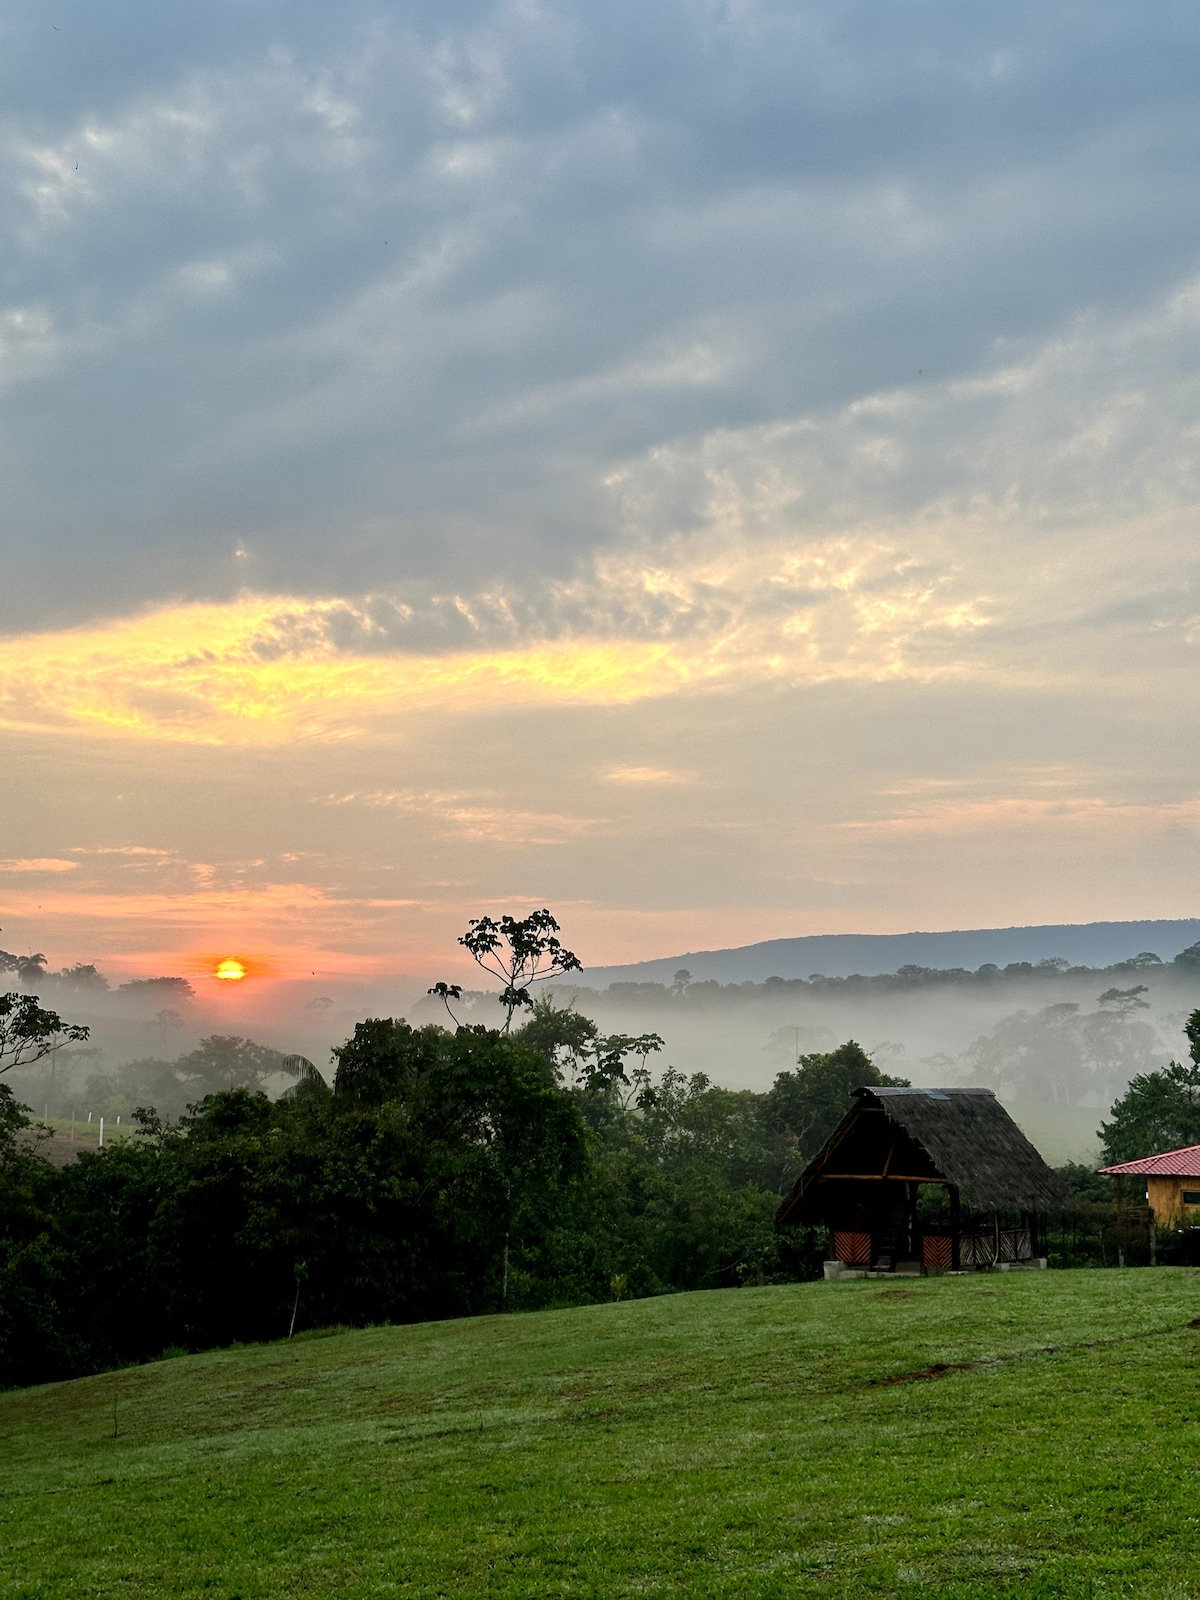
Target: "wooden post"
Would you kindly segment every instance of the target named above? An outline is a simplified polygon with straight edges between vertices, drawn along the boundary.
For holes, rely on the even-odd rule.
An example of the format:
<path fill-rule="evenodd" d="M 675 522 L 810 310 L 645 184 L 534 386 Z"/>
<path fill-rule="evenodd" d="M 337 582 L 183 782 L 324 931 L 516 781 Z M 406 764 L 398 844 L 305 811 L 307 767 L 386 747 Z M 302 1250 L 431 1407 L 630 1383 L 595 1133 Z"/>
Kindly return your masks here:
<path fill-rule="evenodd" d="M 920 1252 L 916 1241 L 917 1231 L 917 1186 L 915 1182 L 907 1181 L 905 1185 L 906 1195 L 906 1230 L 907 1242 L 906 1259 L 911 1260 Z"/>
<path fill-rule="evenodd" d="M 960 1226 L 960 1192 L 957 1186 L 951 1185 L 949 1189 L 951 1240 L 951 1267 L 953 1271 L 961 1271 Z"/>

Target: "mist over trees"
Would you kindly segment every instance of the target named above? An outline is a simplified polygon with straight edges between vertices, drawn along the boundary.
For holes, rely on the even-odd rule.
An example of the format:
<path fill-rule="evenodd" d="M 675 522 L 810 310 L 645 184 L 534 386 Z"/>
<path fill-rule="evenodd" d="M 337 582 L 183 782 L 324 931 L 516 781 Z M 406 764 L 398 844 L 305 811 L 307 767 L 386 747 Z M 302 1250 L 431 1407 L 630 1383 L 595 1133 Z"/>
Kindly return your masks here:
<path fill-rule="evenodd" d="M 720 982 L 715 979 L 696 980 L 686 968 L 678 971 L 670 985 L 654 981 L 615 981 L 601 991 L 611 998 L 672 1007 L 752 1002 L 764 995 L 825 996 L 847 994 L 862 997 L 911 992 L 915 990 L 954 990 L 986 994 L 1001 986 L 1034 984 L 1052 985 L 1063 979 L 1091 981 L 1098 975 L 1150 977 L 1191 982 L 1200 976 L 1200 941 L 1179 953 L 1171 962 L 1165 962 L 1154 952 L 1142 952 L 1102 968 L 1074 965 L 1061 957 L 1011 962 L 1002 967 L 990 962 L 976 968 L 930 968 L 912 964 L 901 965 L 894 973 L 827 977 L 817 972 L 806 978 L 769 977 L 762 981 Z"/>
<path fill-rule="evenodd" d="M 414 1020 L 516 1027 L 517 1014 L 528 1017 L 542 979 L 557 1011 L 572 1009 L 606 1039 L 656 1039 L 642 1063 L 654 1071 L 662 1060 L 732 1089 L 763 1089 L 777 1071 L 854 1035 L 881 1068 L 920 1083 L 973 1083 L 994 1088 L 1008 1104 L 1069 1117 L 1067 1122 L 1047 1124 L 1062 1153 L 1084 1159 L 1093 1147 L 1096 1120 L 1136 1076 L 1153 1070 L 1169 1057 L 1183 1019 L 1200 996 L 1200 947 L 1166 963 L 1144 951 L 1101 971 L 1060 960 L 939 971 L 908 965 L 895 974 L 728 984 L 697 980 L 681 967 L 669 983 L 618 983 L 591 990 L 545 909 L 525 918 L 483 919 L 467 933 L 489 964 L 508 963 L 490 976 L 520 1000 L 510 1011 L 495 992 L 442 983 L 413 1005 L 379 1004 L 375 1015 L 402 1009 Z M 48 1068 L 15 1073 L 17 1094 L 46 1116 L 128 1118 L 139 1105 L 156 1105 L 171 1119 L 218 1086 L 286 1088 L 286 1080 L 244 1070 L 223 1081 L 212 1063 L 189 1058 L 216 1034 L 211 1016 L 182 977 L 146 978 L 111 986 L 93 964 L 80 962 L 51 974 L 41 956 L 1 957 L 47 989 L 46 1001 L 91 1029 L 90 1040 L 55 1051 Z M 266 1026 L 276 1062 L 295 1052 L 323 1062 L 354 1018 L 330 996 L 301 993 Z"/>
<path fill-rule="evenodd" d="M 1107 1106 L 1133 1077 L 1151 1064 L 1160 1045 L 1156 1031 L 1136 1015 L 1144 985 L 1125 991 L 1110 989 L 1100 997 L 1096 1010 L 1087 1012 L 1077 1002 L 1059 1002 L 1032 1012 L 1021 1010 L 1002 1020 L 991 1033 L 976 1040 L 963 1055 L 958 1069 L 974 1082 L 993 1088 L 1003 1099 Z"/>
<path fill-rule="evenodd" d="M 113 987 L 95 964 L 78 962 L 58 969 L 50 969 L 42 952 L 20 955 L 0 949 L 0 980 L 6 975 L 13 977 L 23 988 L 45 990 L 91 1000 L 111 993 L 117 996 L 164 1005 L 169 1002 L 178 1003 L 194 998 L 194 988 L 186 978 L 167 976 L 131 980 Z"/>
<path fill-rule="evenodd" d="M 223 1087 L 204 1096 L 174 1127 L 149 1108 L 136 1113 L 137 1135 L 58 1169 L 41 1158 L 10 1090 L 0 1091 L 0 1382 L 30 1382 L 151 1356 L 170 1344 L 198 1348 L 235 1339 L 280 1337 L 291 1327 L 439 1317 L 786 1279 L 817 1271 L 815 1237 L 783 1238 L 772 1225 L 780 1195 L 843 1111 L 846 1086 L 885 1081 L 857 1044 L 803 1062 L 765 1094 L 731 1091 L 669 1068 L 652 1080 L 645 1066 L 649 1040 L 611 1039 L 544 1005 L 520 1029 L 418 1027 L 397 1019 L 364 1020 L 336 1051 L 333 1084 L 310 1072 L 274 1102 L 260 1089 Z M 275 1062 L 248 1052 L 245 1041 L 213 1040 L 200 1054 L 218 1076 L 235 1065 L 260 1073 Z"/>
<path fill-rule="evenodd" d="M 544 983 L 559 1007 L 573 1005 L 608 1035 L 665 1039 L 674 1065 L 733 1087 L 762 1088 L 778 1067 L 855 1035 L 874 1059 L 918 1082 L 979 1083 L 993 1088 L 1011 1104 L 1082 1110 L 1106 1109 L 1134 1076 L 1152 1069 L 1169 1053 L 1184 1017 L 1200 997 L 1200 944 L 1167 962 L 1144 950 L 1101 970 L 1073 965 L 1060 959 L 939 970 L 908 964 L 895 973 L 722 984 L 679 969 L 669 983 L 614 983 L 602 990 L 591 989 L 574 953 L 561 944 L 556 919 L 544 908 L 524 918 L 477 919 L 460 942 L 501 987 L 501 994 L 444 983 L 435 985 L 426 1004 L 400 1008 L 413 1017 L 449 1020 L 504 1026 Z M 111 984 L 92 962 L 50 969 L 41 953 L 19 956 L 0 951 L 0 968 L 13 974 L 20 989 L 44 989 L 48 1003 L 92 1028 L 89 1051 L 60 1051 L 49 1075 L 19 1079 L 20 1091 L 39 1109 L 61 1117 L 76 1111 L 128 1116 L 137 1105 L 158 1098 L 178 1116 L 196 1088 L 182 1057 L 214 1031 L 186 978 L 163 976 Z M 298 997 L 291 1019 L 279 1015 L 280 1053 L 300 1052 L 322 1060 L 352 1019 L 329 994 Z M 397 1009 L 394 995 L 371 1003 L 380 1015 Z M 503 994 L 521 997 L 510 1010 Z"/>
<path fill-rule="evenodd" d="M 91 1072 L 78 1098 L 97 1115 L 129 1117 L 138 1107 L 150 1107 L 166 1117 L 177 1119 L 185 1114 L 189 1106 L 219 1091 L 241 1088 L 259 1092 L 278 1076 L 295 1077 L 288 1063 L 297 1059 L 287 1053 L 239 1036 L 212 1035 L 202 1039 L 196 1047 L 172 1060 L 154 1057 L 139 1058 L 123 1064 L 110 1073 Z"/>
<path fill-rule="evenodd" d="M 904 1044 L 824 1038 L 839 1014 L 774 1021 L 752 1048 L 773 1067 L 769 1088 L 738 1087 L 671 1064 L 667 1043 L 690 1014 L 713 1032 L 714 992 L 682 971 L 641 1009 L 664 1027 L 637 1027 L 638 1009 L 619 994 L 594 996 L 595 1010 L 529 986 L 574 971 L 553 918 L 546 912 L 474 925 L 485 964 L 499 954 L 501 997 L 436 984 L 427 1003 L 459 1008 L 451 1024 L 368 1016 L 332 1049 L 330 1081 L 304 1055 L 216 1032 L 181 1050 L 181 1010 L 165 1006 L 136 1026 L 168 1049 L 127 1059 L 106 1072 L 86 1025 L 65 1020 L 26 991 L 4 996 L 9 1027 L 24 1027 L 31 1054 L 0 1083 L 0 1384 L 67 1376 L 161 1352 L 284 1335 L 298 1327 L 440 1317 L 792 1279 L 818 1273 L 825 1243 L 818 1230 L 775 1231 L 776 1205 L 843 1115 L 853 1088 L 911 1082 Z M 981 983 L 1002 999 L 999 1017 L 958 1052 L 922 1056 L 920 1081 L 969 1077 L 1008 1094 L 1114 1107 L 1101 1131 L 1113 1159 L 1200 1139 L 1200 1010 L 1187 1017 L 1190 1062 L 1164 1065 L 1153 1002 L 1161 977 L 1142 956 L 1102 975 L 1050 965 L 1045 971 L 946 980 L 950 991 Z M 77 1158 L 55 1167 L 16 1092 L 98 1099 L 136 1130 L 108 1148 L 66 1152 Z M 940 982 L 910 971 L 887 981 L 923 1014 Z M 1093 1217 L 1103 1260 L 1102 1201 L 1088 1168 L 1067 1172 Z M 765 1019 L 745 1002 L 750 986 L 778 999 L 772 985 L 739 986 L 735 1017 Z M 1088 1000 L 1059 998 L 1053 984 L 1087 985 Z M 869 1001 L 844 979 L 837 988 L 869 1015 Z M 1048 1003 L 1003 1008 L 1031 992 Z"/>
<path fill-rule="evenodd" d="M 611 1027 L 652 1028 L 669 1040 L 673 1055 L 727 1081 L 761 1081 L 763 1057 L 778 1062 L 830 1047 L 850 1032 L 863 1039 L 872 1058 L 920 1083 L 975 1084 L 992 1088 L 1011 1104 L 1094 1111 L 1106 1109 L 1135 1075 L 1154 1069 L 1170 1052 L 1184 1018 L 1200 997 L 1200 946 L 1167 963 L 1145 951 L 1105 969 L 1072 967 L 1062 960 L 983 967 L 974 972 L 907 967 L 894 974 L 739 983 L 698 982 L 682 969 L 671 983 L 614 983 L 603 991 L 555 986 L 555 999 L 570 1000 Z"/>

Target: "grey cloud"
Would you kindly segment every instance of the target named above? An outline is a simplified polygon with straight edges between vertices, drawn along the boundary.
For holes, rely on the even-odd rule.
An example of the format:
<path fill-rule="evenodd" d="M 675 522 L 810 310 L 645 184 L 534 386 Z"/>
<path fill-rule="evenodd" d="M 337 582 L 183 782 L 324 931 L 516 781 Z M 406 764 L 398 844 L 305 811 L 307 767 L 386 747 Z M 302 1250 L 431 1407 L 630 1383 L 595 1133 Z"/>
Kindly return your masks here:
<path fill-rule="evenodd" d="M 1004 7 L 738 4 L 344 7 L 263 4 L 181 7 L 168 28 L 148 5 L 85 8 L 71 0 L 53 18 L 31 4 L 10 8 L 3 45 L 8 74 L 0 227 L 14 243 L 0 277 L 0 534 L 5 554 L 0 626 L 15 628 L 180 594 L 230 595 L 242 586 L 304 593 L 441 592 L 519 591 L 531 571 L 561 583 L 622 531 L 621 507 L 603 483 L 621 463 L 727 429 L 831 411 L 882 389 L 973 374 L 1003 351 L 1016 362 L 1087 307 L 1112 318 L 1185 276 L 1195 253 L 1193 61 L 1200 20 L 1185 6 Z M 880 474 L 900 509 L 931 494 L 929 474 Z M 1141 425 L 1153 454 L 1159 375 L 1154 374 Z M 433 607 L 447 640 L 479 624 Z M 1191 342 L 1174 359 L 1192 370 Z"/>
<path fill-rule="evenodd" d="M 624 464 L 612 479 L 627 527 L 691 530 L 711 524 L 726 504 L 737 509 L 739 531 L 749 536 L 819 533 L 901 523 L 918 515 L 957 516 L 968 539 L 970 518 L 985 509 L 1027 529 L 1057 525 L 1111 529 L 1130 516 L 1193 506 L 1200 488 L 1194 448 L 1200 425 L 1200 284 L 1197 279 L 1128 314 L 1076 317 L 1041 345 L 1000 343 L 989 365 L 940 383 L 922 382 L 858 398 L 849 404 L 747 429 L 718 429 L 698 441 L 679 441 Z"/>
<path fill-rule="evenodd" d="M 252 647 L 262 660 L 325 649 L 358 654 L 496 649 L 571 638 L 669 640 L 728 637 L 747 624 L 771 628 L 834 606 L 830 627 L 845 638 L 850 619 L 837 603 L 849 592 L 863 601 L 926 591 L 950 603 L 978 601 L 991 626 L 956 650 L 1023 651 L 1031 660 L 1085 641 L 1193 635 L 1200 580 L 1192 520 L 1196 492 L 1193 441 L 1200 426 L 1200 378 L 1195 357 L 1200 330 L 1200 288 L 1189 286 L 1132 316 L 1080 320 L 1023 361 L 958 379 L 864 398 L 840 409 L 661 446 L 622 464 L 609 481 L 623 538 L 566 575 L 537 570 L 484 582 L 468 571 L 457 586 L 415 577 L 361 598 L 281 610 Z"/>

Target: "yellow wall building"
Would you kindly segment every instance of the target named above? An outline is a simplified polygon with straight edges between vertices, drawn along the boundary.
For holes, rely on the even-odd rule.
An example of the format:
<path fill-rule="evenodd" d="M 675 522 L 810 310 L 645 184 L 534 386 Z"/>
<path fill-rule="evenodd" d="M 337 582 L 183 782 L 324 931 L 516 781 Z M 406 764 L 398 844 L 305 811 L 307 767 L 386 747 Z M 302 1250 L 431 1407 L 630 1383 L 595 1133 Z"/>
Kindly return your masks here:
<path fill-rule="evenodd" d="M 1200 1211 L 1200 1177 L 1155 1176 L 1147 1175 L 1147 1201 L 1154 1212 L 1156 1225 L 1176 1227 L 1192 1225 Z"/>
<path fill-rule="evenodd" d="M 1178 1149 L 1100 1169 L 1103 1174 L 1110 1175 L 1117 1179 L 1118 1195 L 1122 1178 L 1144 1179 L 1147 1187 L 1147 1199 L 1157 1226 L 1177 1228 L 1200 1224 L 1200 1145 Z"/>

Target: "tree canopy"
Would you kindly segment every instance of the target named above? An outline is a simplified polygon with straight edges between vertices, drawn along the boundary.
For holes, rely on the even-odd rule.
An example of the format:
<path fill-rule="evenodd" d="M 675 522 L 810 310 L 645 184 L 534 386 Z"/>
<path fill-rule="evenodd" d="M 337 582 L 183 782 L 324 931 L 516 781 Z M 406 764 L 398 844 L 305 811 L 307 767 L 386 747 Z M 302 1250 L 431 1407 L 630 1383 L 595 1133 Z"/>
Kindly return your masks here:
<path fill-rule="evenodd" d="M 57 1012 L 40 1006 L 37 995 L 12 992 L 0 995 L 0 1073 L 30 1065 L 50 1055 L 68 1043 L 87 1041 L 90 1031 L 86 1026 L 65 1023 Z"/>
<path fill-rule="evenodd" d="M 1200 1008 L 1188 1016 L 1184 1031 L 1189 1041 L 1189 1061 L 1182 1063 L 1173 1061 L 1160 1070 L 1136 1075 L 1130 1080 L 1126 1093 L 1112 1105 L 1108 1120 L 1100 1128 L 1105 1165 L 1135 1160 L 1161 1152 L 1200 1143 Z"/>
<path fill-rule="evenodd" d="M 199 1093 L 191 1111 L 173 1126 L 147 1105 L 136 1114 L 137 1136 L 57 1170 L 37 1156 L 11 1094 L 0 1101 L 0 1383 L 59 1377 L 153 1355 L 168 1345 L 198 1348 L 326 1324 L 418 1319 L 791 1278 L 820 1271 L 816 1236 L 781 1237 L 772 1226 L 780 1195 L 804 1157 L 847 1106 L 846 1089 L 886 1080 L 856 1044 L 806 1059 L 767 1095 L 719 1088 L 701 1074 L 649 1071 L 658 1036 L 607 1036 L 579 1012 L 539 1002 L 520 1030 L 418 1027 L 396 1018 L 366 1018 L 334 1052 L 333 1084 L 293 1061 L 294 1087 L 273 1101 L 260 1087 L 287 1059 L 253 1041 L 214 1035 L 176 1063 L 158 1063 L 176 1089 L 184 1066 Z"/>

